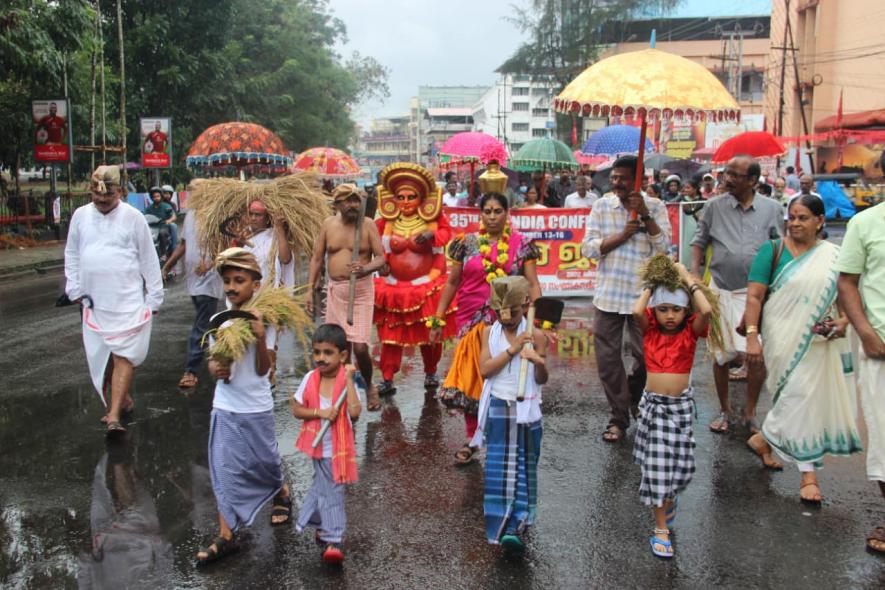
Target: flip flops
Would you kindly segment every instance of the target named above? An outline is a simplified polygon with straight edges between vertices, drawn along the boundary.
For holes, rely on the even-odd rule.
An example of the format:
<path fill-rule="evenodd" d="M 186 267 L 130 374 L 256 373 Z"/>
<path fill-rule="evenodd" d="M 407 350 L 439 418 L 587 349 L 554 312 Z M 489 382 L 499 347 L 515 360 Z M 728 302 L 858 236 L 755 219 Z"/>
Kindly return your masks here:
<path fill-rule="evenodd" d="M 271 526 L 277 526 L 284 525 L 290 521 L 291 513 L 292 500 L 290 495 L 284 498 L 279 495 L 273 497 L 271 513 Z M 274 521 L 273 518 L 279 516 L 285 516 L 285 519 L 280 521 Z"/>
<path fill-rule="evenodd" d="M 665 534 L 669 536 L 670 532 L 668 529 L 658 529 L 656 528 L 653 535 L 649 539 L 651 549 L 653 554 L 658 557 L 667 559 L 672 558 L 674 554 L 671 541 L 661 539 L 656 535 L 663 535 Z M 661 546 L 665 548 L 664 550 L 657 549 L 656 546 Z"/>

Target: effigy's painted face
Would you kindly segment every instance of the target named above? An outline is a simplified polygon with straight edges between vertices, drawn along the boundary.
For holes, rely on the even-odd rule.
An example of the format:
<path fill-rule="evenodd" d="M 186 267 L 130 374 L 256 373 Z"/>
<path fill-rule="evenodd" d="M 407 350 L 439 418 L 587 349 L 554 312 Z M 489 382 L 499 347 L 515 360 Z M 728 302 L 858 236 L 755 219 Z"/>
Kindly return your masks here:
<path fill-rule="evenodd" d="M 395 200 L 401 214 L 407 216 L 411 216 L 417 213 L 420 203 L 420 199 L 418 194 L 413 189 L 404 187 L 397 191 L 395 195 Z"/>

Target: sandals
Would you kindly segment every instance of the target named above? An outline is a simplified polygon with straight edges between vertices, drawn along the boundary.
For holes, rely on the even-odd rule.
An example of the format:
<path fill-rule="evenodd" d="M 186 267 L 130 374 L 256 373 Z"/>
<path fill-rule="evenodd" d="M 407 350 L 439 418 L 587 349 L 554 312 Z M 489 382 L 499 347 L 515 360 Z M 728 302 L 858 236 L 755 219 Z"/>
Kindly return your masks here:
<path fill-rule="evenodd" d="M 178 384 L 179 387 L 183 389 L 190 389 L 195 387 L 198 383 L 198 379 L 196 375 L 190 372 L 185 372 Z"/>
<path fill-rule="evenodd" d="M 715 433 L 723 434 L 728 432 L 729 428 L 729 422 L 728 413 L 724 411 L 721 411 L 709 426 L 709 430 Z"/>
<path fill-rule="evenodd" d="M 121 436 L 126 434 L 127 430 L 119 421 L 111 421 L 107 422 L 105 435 L 110 438 Z"/>
<path fill-rule="evenodd" d="M 206 553 L 206 558 L 200 558 L 199 553 L 196 559 L 198 567 L 202 567 L 222 559 L 239 551 L 240 547 L 234 536 L 228 539 L 218 536 L 213 539 L 211 543 L 202 553 Z"/>
<path fill-rule="evenodd" d="M 466 466 L 476 461 L 474 457 L 478 449 L 472 447 L 468 444 L 464 444 L 455 454 L 456 464 L 458 466 Z"/>
<path fill-rule="evenodd" d="M 663 558 L 672 558 L 674 554 L 672 543 L 669 539 L 665 540 L 658 537 L 658 535 L 667 535 L 669 538 L 670 532 L 668 529 L 659 529 L 655 528 L 654 533 L 649 540 L 652 552 L 655 556 Z M 664 548 L 663 550 L 656 549 L 656 546 L 660 546 Z"/>
<path fill-rule="evenodd" d="M 271 513 L 271 526 L 278 526 L 283 525 L 289 522 L 291 514 L 292 498 L 291 500 L 291 495 L 284 497 L 277 495 L 273 499 Z M 273 517 L 279 517 L 282 516 L 286 517 L 282 520 L 275 521 Z"/>
<path fill-rule="evenodd" d="M 134 413 L 135 407 L 134 400 L 129 405 L 121 409 L 120 414 L 120 420 L 130 421 Z M 107 424 L 107 413 L 100 418 L 100 422 L 103 424 Z"/>
<path fill-rule="evenodd" d="M 609 424 L 605 430 L 602 435 L 602 440 L 609 443 L 614 443 L 618 442 L 622 439 L 624 435 L 624 431 L 620 427 L 615 424 Z"/>
<path fill-rule="evenodd" d="M 344 552 L 339 543 L 328 543 L 322 553 L 322 561 L 328 565 L 341 565 L 344 560 Z"/>
<path fill-rule="evenodd" d="M 868 533 L 866 540 L 866 547 L 868 551 L 880 554 L 885 554 L 885 526 L 878 526 Z M 877 546 L 872 543 L 878 543 L 878 546 Z"/>
<path fill-rule="evenodd" d="M 506 534 L 501 537 L 500 544 L 505 551 L 512 554 L 521 554 L 525 551 L 525 547 L 521 539 L 516 534 Z"/>
<path fill-rule="evenodd" d="M 765 468 L 770 470 L 779 471 L 783 470 L 783 465 L 773 458 L 771 446 L 765 441 L 761 434 L 756 433 L 746 441 L 747 446 L 760 458 Z"/>
<path fill-rule="evenodd" d="M 812 505 L 816 506 L 820 506 L 822 502 L 822 497 L 820 497 L 820 492 L 821 492 L 819 484 L 816 482 L 807 482 L 807 483 L 800 485 L 800 501 L 804 504 Z M 802 490 L 809 486 L 813 486 L 818 488 L 818 499 L 810 498 L 806 498 L 801 496 Z"/>

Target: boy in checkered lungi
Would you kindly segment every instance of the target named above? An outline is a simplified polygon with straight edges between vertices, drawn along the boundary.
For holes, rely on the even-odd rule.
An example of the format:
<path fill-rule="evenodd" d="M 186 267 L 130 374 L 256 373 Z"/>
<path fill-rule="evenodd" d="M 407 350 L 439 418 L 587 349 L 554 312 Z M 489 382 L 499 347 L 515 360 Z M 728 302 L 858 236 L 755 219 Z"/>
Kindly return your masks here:
<path fill-rule="evenodd" d="M 712 310 L 700 287 L 681 264 L 676 264 L 683 287 L 672 291 L 664 285 L 646 287 L 633 308 L 633 318 L 644 335 L 644 355 L 648 374 L 646 386 L 640 405 L 640 414 L 634 449 L 634 461 L 641 466 L 640 498 L 643 504 L 652 506 L 655 519 L 654 535 L 649 540 L 653 555 L 668 558 L 674 555 L 669 529 L 675 523 L 677 494 L 687 487 L 695 470 L 692 427 L 693 393 L 690 383 L 690 376 L 698 338 L 706 337 Z"/>

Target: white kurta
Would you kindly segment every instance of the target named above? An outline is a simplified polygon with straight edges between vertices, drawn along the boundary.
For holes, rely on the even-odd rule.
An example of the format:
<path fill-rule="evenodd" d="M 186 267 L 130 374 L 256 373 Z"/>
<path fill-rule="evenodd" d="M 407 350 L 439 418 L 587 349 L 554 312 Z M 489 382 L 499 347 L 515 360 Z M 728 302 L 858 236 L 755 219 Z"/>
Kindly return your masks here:
<path fill-rule="evenodd" d="M 141 213 L 122 201 L 113 211 L 104 216 L 91 204 L 78 208 L 72 216 L 65 252 L 66 293 L 72 301 L 88 295 L 92 308 L 82 315 L 84 344 L 94 386 L 104 402 L 103 387 L 104 372 L 111 354 L 125 358 L 136 366 L 142 363 L 147 354 L 151 329 L 151 312 L 158 310 L 163 300 L 163 287 L 159 262 L 148 225 Z"/>

